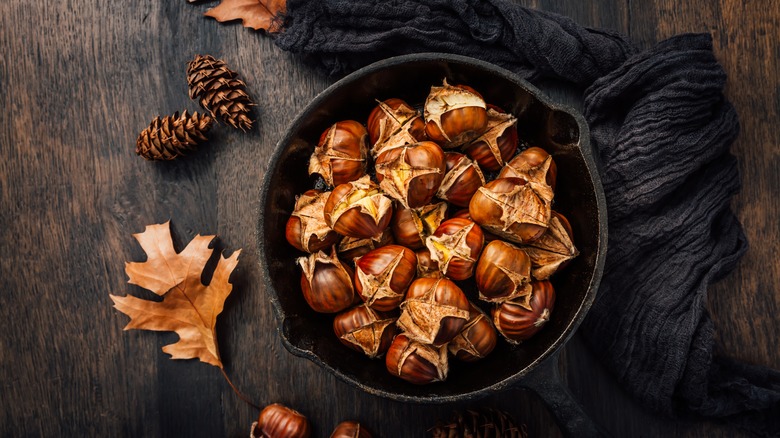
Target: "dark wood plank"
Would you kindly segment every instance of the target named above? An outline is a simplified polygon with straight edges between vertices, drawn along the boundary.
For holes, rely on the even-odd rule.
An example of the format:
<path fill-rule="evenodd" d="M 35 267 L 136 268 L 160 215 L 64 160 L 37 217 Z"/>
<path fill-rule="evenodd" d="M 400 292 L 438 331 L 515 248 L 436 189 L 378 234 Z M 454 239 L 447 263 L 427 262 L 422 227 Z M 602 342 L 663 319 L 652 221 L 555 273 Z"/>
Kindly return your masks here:
<path fill-rule="evenodd" d="M 259 405 L 281 401 L 310 416 L 318 436 L 326 436 L 335 424 L 347 417 L 362 420 L 383 436 L 423 436 L 437 418 L 448 418 L 453 410 L 482 405 L 503 408 L 526 422 L 533 436 L 560 436 L 553 419 L 534 394 L 514 389 L 474 403 L 426 406 L 405 405 L 372 397 L 337 380 L 312 363 L 287 353 L 276 334 L 276 322 L 261 282 L 254 233 L 260 186 L 273 146 L 296 113 L 330 83 L 278 48 L 269 39 L 235 25 L 224 26 L 200 16 L 210 5 L 145 1 L 131 4 L 74 2 L 0 2 L 0 100 L 5 110 L 0 115 L 0 257 L 0 383 L 0 435 L 7 436 L 224 436 L 245 436 L 257 412 L 236 398 L 215 368 L 193 361 L 171 361 L 161 350 L 175 335 L 121 330 L 128 319 L 112 309 L 108 293 L 149 296 L 149 292 L 127 285 L 122 263 L 145 257 L 131 236 L 149 224 L 172 219 L 177 243 L 184 245 L 197 233 L 221 235 L 220 249 L 244 249 L 234 279 L 236 286 L 217 325 L 225 367 L 236 385 Z M 713 288 L 710 304 L 719 327 L 719 344 L 728 355 L 778 368 L 778 266 L 769 264 L 779 239 L 774 213 L 778 212 L 777 131 L 772 129 L 779 112 L 777 73 L 778 7 L 745 6 L 729 0 L 713 5 L 702 0 L 637 2 L 606 0 L 591 2 L 530 0 L 521 3 L 569 15 L 580 23 L 623 31 L 645 45 L 682 30 L 715 31 L 718 54 L 731 76 L 728 94 L 742 115 L 743 133 L 733 151 L 741 158 L 746 186 L 734 205 L 754 246 L 736 273 Z M 174 163 L 147 163 L 133 154 L 135 138 L 154 116 L 197 107 L 187 96 L 184 65 L 198 52 L 223 58 L 243 75 L 258 103 L 259 127 L 246 135 L 221 126 L 214 130 L 210 147 Z M 630 400 L 575 337 L 564 356 L 569 385 L 592 416 L 616 435 L 733 436 L 734 430 L 709 423 L 675 423 L 646 412 Z"/>

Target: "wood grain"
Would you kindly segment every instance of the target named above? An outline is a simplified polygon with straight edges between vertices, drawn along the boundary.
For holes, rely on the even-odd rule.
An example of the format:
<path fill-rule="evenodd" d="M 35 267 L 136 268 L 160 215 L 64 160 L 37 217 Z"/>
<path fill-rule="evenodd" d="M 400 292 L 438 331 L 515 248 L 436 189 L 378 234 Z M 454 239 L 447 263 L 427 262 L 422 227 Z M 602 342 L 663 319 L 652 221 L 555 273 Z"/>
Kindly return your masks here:
<path fill-rule="evenodd" d="M 258 404 L 285 402 L 311 417 L 317 436 L 326 436 L 337 423 L 348 418 L 363 421 L 382 436 L 423 436 L 438 418 L 448 418 L 453 410 L 476 406 L 500 407 L 527 423 L 532 436 L 559 436 L 552 417 L 534 394 L 517 388 L 470 404 L 415 406 L 379 399 L 347 386 L 308 361 L 290 355 L 281 344 L 260 275 L 255 233 L 260 185 L 275 143 L 295 115 L 330 82 L 305 66 L 300 60 L 277 49 L 269 38 L 235 25 L 221 25 L 201 15 L 210 5 L 144 0 L 136 2 L 26 2 L 14 0 L 0 2 L 0 194 L 3 203 L 0 218 L 0 385 L 0 436 L 245 436 L 258 413 L 236 398 L 215 367 L 192 361 L 171 361 L 160 349 L 176 335 L 122 330 L 128 319 L 112 309 L 108 293 L 149 296 L 149 292 L 127 285 L 122 263 L 145 257 L 130 234 L 172 218 L 176 241 L 182 245 L 199 233 L 219 234 L 221 249 L 244 249 L 234 279 L 236 288 L 218 322 L 219 343 L 226 367 L 235 384 Z M 775 258 L 780 239 L 777 216 L 780 211 L 779 132 L 775 127 L 780 111 L 780 6 L 771 1 L 701 0 L 601 0 L 589 2 L 523 0 L 523 4 L 568 15 L 579 23 L 622 31 L 644 46 L 679 32 L 704 31 L 714 35 L 717 54 L 729 74 L 728 96 L 741 114 L 742 132 L 732 151 L 740 159 L 744 188 L 733 205 L 753 246 L 737 270 L 712 288 L 709 305 L 718 328 L 718 348 L 723 354 L 780 369 L 780 267 Z M 192 156 L 172 163 L 148 163 L 133 154 L 136 135 L 156 116 L 198 107 L 187 96 L 185 65 L 196 53 L 217 55 L 242 74 L 257 102 L 258 127 L 246 135 L 222 125 L 213 130 L 211 144 Z M 593 417 L 616 436 L 736 436 L 736 430 L 709 422 L 678 422 L 644 411 L 623 392 L 576 336 L 565 350 L 563 365 L 572 390 Z"/>

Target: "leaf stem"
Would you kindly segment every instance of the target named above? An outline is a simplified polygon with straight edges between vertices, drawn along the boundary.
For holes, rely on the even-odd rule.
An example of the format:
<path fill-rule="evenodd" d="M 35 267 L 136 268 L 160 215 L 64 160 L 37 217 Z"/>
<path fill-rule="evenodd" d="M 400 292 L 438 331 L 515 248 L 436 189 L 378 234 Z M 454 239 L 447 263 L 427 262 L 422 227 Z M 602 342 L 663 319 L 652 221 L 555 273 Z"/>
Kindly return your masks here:
<path fill-rule="evenodd" d="M 219 367 L 222 374 L 231 388 L 235 393 L 241 400 L 259 411 L 261 408 L 250 400 L 236 388 L 226 373 L 223 367 Z"/>

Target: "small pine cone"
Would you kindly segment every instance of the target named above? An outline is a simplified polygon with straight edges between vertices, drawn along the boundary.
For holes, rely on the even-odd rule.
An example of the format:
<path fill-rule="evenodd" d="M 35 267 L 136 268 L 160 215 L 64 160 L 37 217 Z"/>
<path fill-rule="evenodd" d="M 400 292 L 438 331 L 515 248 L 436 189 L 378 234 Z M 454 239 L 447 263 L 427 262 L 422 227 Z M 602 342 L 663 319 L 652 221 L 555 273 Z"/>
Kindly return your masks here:
<path fill-rule="evenodd" d="M 489 409 L 490 410 L 478 411 L 467 410 L 465 413 L 456 413 L 448 425 L 439 421 L 436 426 L 429 431 L 433 438 L 527 438 L 527 433 L 524 427 L 517 427 L 507 413 L 501 411 Z"/>
<path fill-rule="evenodd" d="M 246 90 L 246 84 L 238 78 L 238 74 L 227 67 L 224 61 L 216 59 L 209 55 L 196 55 L 195 60 L 188 62 L 187 77 L 189 88 L 189 94 L 192 99 L 198 99 L 201 106 L 210 112 L 213 117 L 219 117 L 234 128 L 239 128 L 244 131 L 251 130 L 253 121 L 250 117 L 250 109 L 254 105 Z"/>
<path fill-rule="evenodd" d="M 148 160 L 172 160 L 194 150 L 199 143 L 207 140 L 204 134 L 211 128 L 213 120 L 209 115 L 195 113 L 190 116 L 186 110 L 180 115 L 177 111 L 173 116 L 157 117 L 151 122 L 150 126 L 143 130 L 137 139 L 136 148 L 137 154 Z"/>

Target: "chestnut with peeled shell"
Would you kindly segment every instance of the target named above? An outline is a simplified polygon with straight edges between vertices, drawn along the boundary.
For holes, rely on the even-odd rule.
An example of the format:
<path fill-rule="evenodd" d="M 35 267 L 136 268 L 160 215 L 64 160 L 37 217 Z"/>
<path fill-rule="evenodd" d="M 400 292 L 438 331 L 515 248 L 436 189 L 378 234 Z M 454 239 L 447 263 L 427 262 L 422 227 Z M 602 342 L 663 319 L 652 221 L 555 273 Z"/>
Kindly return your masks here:
<path fill-rule="evenodd" d="M 324 313 L 335 313 L 345 309 L 355 303 L 358 298 L 352 281 L 353 273 L 351 268 L 343 263 L 338 259 L 336 249 L 332 246 L 330 256 L 321 250 L 306 257 L 302 257 L 297 260 L 302 269 L 301 286 L 304 298 L 311 308 L 317 312 Z"/>
<path fill-rule="evenodd" d="M 333 328 L 336 335 L 343 344 L 352 349 L 363 353 L 372 359 L 383 355 L 387 350 L 397 332 L 396 322 L 398 318 L 386 313 L 376 311 L 363 304 L 339 313 L 334 319 Z"/>
<path fill-rule="evenodd" d="M 392 201 L 382 193 L 377 185 L 371 181 L 370 176 L 366 175 L 355 181 L 339 185 L 332 191 L 324 206 L 324 217 L 329 226 L 338 233 L 347 236 L 357 238 L 370 238 L 379 239 L 384 230 L 388 228 L 392 215 Z"/>
<path fill-rule="evenodd" d="M 407 292 L 406 300 L 401 304 L 401 314 L 397 324 L 409 338 L 415 341 L 438 346 L 446 344 L 459 333 L 468 320 L 470 304 L 462 290 L 453 281 L 443 278 L 419 278 L 412 282 Z"/>
<path fill-rule="evenodd" d="M 447 204 L 443 202 L 433 204 L 428 204 L 422 207 L 416 209 L 400 207 L 396 208 L 391 223 L 391 227 L 397 243 L 415 250 L 424 247 L 425 239 L 435 231 L 444 219 L 446 215 Z"/>
<path fill-rule="evenodd" d="M 546 231 L 551 214 L 552 191 L 541 193 L 536 190 L 526 180 L 519 178 L 500 178 L 488 183 L 479 189 L 472 198 L 469 205 L 469 213 L 475 222 L 489 231 L 507 240 L 517 243 L 526 243 L 537 239 Z"/>
<path fill-rule="evenodd" d="M 362 256 L 374 249 L 387 245 L 392 244 L 394 240 L 391 230 L 387 227 L 381 234 L 378 239 L 368 238 L 363 238 L 345 237 L 340 240 L 337 246 L 337 251 L 341 259 L 353 262 L 357 258 Z"/>
<path fill-rule="evenodd" d="M 444 177 L 446 169 L 443 151 L 436 143 L 425 141 L 404 146 L 387 151 L 378 156 L 375 163 L 376 175 L 382 189 L 387 195 L 400 202 L 405 208 L 419 208 L 429 203 L 435 195 Z"/>
<path fill-rule="evenodd" d="M 540 238 L 530 243 L 522 248 L 529 256 L 531 263 L 533 277 L 538 280 L 545 280 L 564 267 L 571 260 L 576 257 L 579 253 L 573 242 L 573 232 L 569 221 L 560 213 L 553 211 L 547 230 Z"/>
<path fill-rule="evenodd" d="M 555 296 L 555 291 L 551 283 L 545 280 L 533 282 L 529 303 L 513 301 L 506 301 L 497 306 L 493 312 L 493 321 L 497 330 L 511 343 L 516 344 L 531 338 L 547 323 L 554 308 Z"/>
<path fill-rule="evenodd" d="M 325 203 L 330 193 L 312 189 L 305 192 L 297 198 L 294 210 L 286 225 L 285 235 L 288 242 L 298 250 L 310 253 L 329 247 L 336 243 L 339 238 L 338 234 L 332 230 L 325 220 L 323 211 Z"/>
<path fill-rule="evenodd" d="M 456 148 L 473 140 L 483 133 L 488 121 L 485 101 L 479 93 L 471 87 L 463 85 L 449 85 L 445 79 L 441 87 L 433 86 L 426 100 L 424 108 L 424 115 L 426 123 L 426 133 L 430 139 L 440 144 L 445 148 Z"/>
<path fill-rule="evenodd" d="M 498 336 L 493 324 L 488 316 L 472 303 L 471 304 L 468 321 L 462 330 L 448 345 L 449 351 L 459 359 L 468 362 L 476 361 L 485 357 L 492 352 L 496 345 Z"/>
<path fill-rule="evenodd" d="M 488 105 L 487 115 L 488 119 L 486 130 L 483 134 L 464 148 L 464 152 L 486 170 L 497 171 L 513 156 L 518 147 L 517 120 L 514 116 L 493 105 Z"/>
<path fill-rule="evenodd" d="M 386 368 L 392 374 L 414 384 L 422 385 L 446 380 L 448 368 L 447 346 L 437 347 L 420 343 L 412 340 L 405 334 L 399 334 L 393 341 L 386 356 Z"/>
<path fill-rule="evenodd" d="M 494 240 L 485 247 L 477 264 L 475 277 L 480 299 L 493 302 L 501 302 L 521 297 L 528 297 L 531 292 L 531 260 L 524 250 L 504 241 Z"/>
<path fill-rule="evenodd" d="M 518 177 L 532 183 L 545 184 L 555 191 L 556 184 L 557 167 L 551 155 L 541 148 L 537 147 L 530 147 L 511 159 L 504 167 L 499 174 L 499 178 L 512 177 Z"/>
<path fill-rule="evenodd" d="M 470 159 L 464 155 L 456 152 L 445 152 L 446 173 L 437 193 L 437 197 L 447 201 L 456 206 L 467 207 L 471 198 L 481 186 L 485 184 L 485 178 L 479 167 Z"/>
<path fill-rule="evenodd" d="M 415 277 L 417 270 L 417 257 L 413 251 L 400 245 L 387 245 L 371 251 L 355 260 L 355 283 L 357 291 L 367 305 L 376 310 L 387 311 L 397 308 L 403 300 L 407 289 Z"/>
<path fill-rule="evenodd" d="M 320 139 L 309 161 L 309 174 L 319 174 L 329 186 L 334 186 L 356 180 L 366 173 L 368 149 L 368 134 L 365 128 L 358 122 L 351 120 L 337 122 L 321 135 Z"/>
<path fill-rule="evenodd" d="M 452 218 L 442 223 L 433 234 L 426 239 L 426 247 L 430 251 L 431 259 L 435 261 L 444 275 L 455 280 L 465 280 L 473 275 L 474 267 L 483 248 L 484 238 L 481 228 L 471 220 L 459 218 Z"/>
<path fill-rule="evenodd" d="M 380 101 L 370 114 L 367 123 L 368 131 L 372 146 L 371 151 L 374 158 L 386 151 L 409 144 L 426 140 L 425 123 L 419 112 L 402 100 L 397 98 L 392 98 L 384 101 Z"/>
<path fill-rule="evenodd" d="M 345 421 L 336 426 L 329 438 L 373 438 L 372 434 L 363 426 L 359 422 L 353 421 Z"/>
<path fill-rule="evenodd" d="M 255 438 L 309 438 L 311 435 L 311 427 L 305 416 L 294 410 L 278 403 L 274 403 L 265 407 L 259 415 L 258 421 L 252 425 L 251 437 Z"/>

